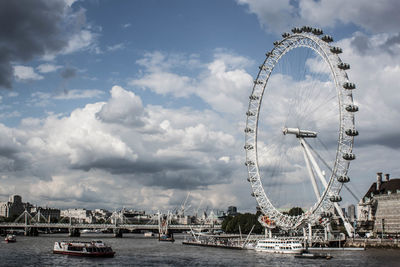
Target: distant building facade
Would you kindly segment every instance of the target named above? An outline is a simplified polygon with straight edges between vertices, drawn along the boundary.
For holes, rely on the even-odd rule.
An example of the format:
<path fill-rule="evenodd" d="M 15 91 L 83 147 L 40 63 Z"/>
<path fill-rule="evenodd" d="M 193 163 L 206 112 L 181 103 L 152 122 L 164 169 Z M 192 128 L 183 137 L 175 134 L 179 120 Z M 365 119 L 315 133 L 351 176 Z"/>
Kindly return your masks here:
<path fill-rule="evenodd" d="M 44 218 L 46 221 L 50 222 L 55 221 L 53 220 L 59 221 L 61 213 L 60 209 L 45 207 L 47 208 L 38 207 L 34 207 L 30 209 L 30 214 L 33 216 L 40 214 L 40 217 Z"/>
<path fill-rule="evenodd" d="M 347 215 L 350 222 L 353 223 L 356 219 L 356 209 L 355 205 L 352 204 L 348 206 L 347 211 Z"/>
<path fill-rule="evenodd" d="M 230 216 L 236 216 L 237 214 L 237 207 L 233 206 L 229 206 L 227 211 L 227 215 Z"/>
<path fill-rule="evenodd" d="M 31 205 L 28 203 L 23 203 L 22 201 L 22 197 L 18 195 L 12 195 L 7 202 L 0 202 L 0 216 L 7 218 L 15 217 L 21 215 L 24 211 L 26 208 L 30 208 Z"/>
<path fill-rule="evenodd" d="M 382 174 L 380 171 L 377 175 L 377 181 L 373 183 L 365 195 L 360 201 L 358 205 L 358 218 L 357 223 L 359 232 L 370 232 L 375 235 L 384 234 L 400 234 L 400 179 L 390 179 L 389 174 L 385 174 L 385 180 L 382 179 Z"/>
<path fill-rule="evenodd" d="M 72 222 L 81 223 L 91 223 L 95 222 L 95 218 L 90 210 L 82 209 L 69 209 L 65 210 L 62 210 L 61 213 L 61 217 L 71 218 Z"/>

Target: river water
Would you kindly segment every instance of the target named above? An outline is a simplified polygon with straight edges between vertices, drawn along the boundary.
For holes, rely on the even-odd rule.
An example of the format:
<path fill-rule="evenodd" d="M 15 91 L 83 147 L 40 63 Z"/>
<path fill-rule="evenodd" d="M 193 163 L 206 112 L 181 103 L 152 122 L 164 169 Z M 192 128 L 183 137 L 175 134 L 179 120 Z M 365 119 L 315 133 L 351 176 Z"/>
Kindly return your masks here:
<path fill-rule="evenodd" d="M 183 237 L 177 234 L 175 243 L 161 242 L 154 238 L 146 238 L 141 234 L 124 234 L 124 238 L 114 238 L 110 235 L 104 234 L 99 235 L 95 234 L 87 235 L 72 239 L 89 241 L 95 239 L 99 239 L 110 245 L 116 253 L 114 258 L 90 258 L 52 254 L 52 249 L 55 241 L 73 240 L 65 235 L 57 234 L 34 237 L 17 236 L 17 243 L 8 243 L 0 242 L 0 266 L 267 266 L 400 266 L 400 250 L 392 249 L 368 249 L 364 251 L 333 251 L 329 253 L 334 257 L 330 260 L 322 259 L 298 259 L 291 255 L 270 254 L 246 250 L 236 250 L 182 245 Z"/>

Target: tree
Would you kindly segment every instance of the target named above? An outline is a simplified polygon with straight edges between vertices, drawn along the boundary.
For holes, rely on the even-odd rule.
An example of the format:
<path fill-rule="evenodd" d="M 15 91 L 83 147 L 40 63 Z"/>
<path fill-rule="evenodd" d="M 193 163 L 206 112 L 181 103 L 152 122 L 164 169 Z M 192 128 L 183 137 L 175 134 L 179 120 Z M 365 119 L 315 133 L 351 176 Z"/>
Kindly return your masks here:
<path fill-rule="evenodd" d="M 303 214 L 304 212 L 301 207 L 294 207 L 290 209 L 288 213 L 288 215 L 293 216 L 297 216 Z"/>
<path fill-rule="evenodd" d="M 254 226 L 255 226 L 252 233 L 258 233 L 258 234 L 262 233 L 263 229 L 263 228 L 257 219 L 258 217 L 258 213 L 256 214 L 244 213 L 246 214 L 238 214 L 234 217 L 230 216 L 226 217 L 222 223 L 222 229 L 227 233 L 239 233 L 239 227 L 240 225 L 240 229 L 243 234 L 248 234 L 251 230 L 254 224 Z"/>

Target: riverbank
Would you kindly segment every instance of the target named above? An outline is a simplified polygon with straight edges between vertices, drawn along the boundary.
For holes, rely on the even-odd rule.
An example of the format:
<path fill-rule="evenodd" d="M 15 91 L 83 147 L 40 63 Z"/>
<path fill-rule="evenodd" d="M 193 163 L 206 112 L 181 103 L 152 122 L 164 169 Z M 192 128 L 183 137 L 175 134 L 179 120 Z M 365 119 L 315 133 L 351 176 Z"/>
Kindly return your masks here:
<path fill-rule="evenodd" d="M 357 247 L 372 248 L 400 248 L 400 243 L 399 239 L 375 239 L 366 238 L 362 239 L 347 239 L 344 245 L 346 247 L 352 247 L 359 248 Z"/>

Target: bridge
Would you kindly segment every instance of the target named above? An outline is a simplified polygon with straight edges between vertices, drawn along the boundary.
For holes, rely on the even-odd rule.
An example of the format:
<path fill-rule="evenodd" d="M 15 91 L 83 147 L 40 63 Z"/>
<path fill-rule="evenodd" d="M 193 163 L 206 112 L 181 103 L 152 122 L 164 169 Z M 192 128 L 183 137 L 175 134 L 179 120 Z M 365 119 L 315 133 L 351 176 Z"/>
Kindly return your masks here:
<path fill-rule="evenodd" d="M 4 230 L 4 231 L 12 229 L 23 229 L 26 235 L 38 235 L 38 229 L 69 229 L 69 236 L 79 236 L 82 229 L 100 230 L 109 231 L 109 230 L 113 231 L 115 237 L 122 237 L 123 230 L 134 231 L 142 230 L 153 231 L 159 231 L 159 225 L 151 224 L 80 224 L 58 223 L 30 223 L 30 224 L 12 222 L 12 223 L 0 223 L 0 229 Z M 195 230 L 217 230 L 221 229 L 221 225 L 214 225 L 198 224 L 184 225 L 180 224 L 176 225 L 170 224 L 168 227 L 170 231 L 174 232 L 189 231 L 192 229 Z"/>
<path fill-rule="evenodd" d="M 40 213 L 33 217 L 25 210 L 14 222 L 4 223 L 0 223 L 0 231 L 5 232 L 8 230 L 23 229 L 25 235 L 35 236 L 39 233 L 38 229 L 44 229 L 48 230 L 53 229 L 68 229 L 69 233 L 69 236 L 74 237 L 80 236 L 80 230 L 84 229 L 93 230 L 112 231 L 115 237 L 122 237 L 123 231 L 142 231 L 140 230 L 158 232 L 160 228 L 161 222 L 159 217 L 157 224 L 136 224 L 130 223 L 128 219 L 124 218 L 121 213 L 116 212 L 106 221 L 115 222 L 113 223 L 94 224 L 84 223 L 74 223 L 70 217 L 69 219 L 69 223 L 59 223 L 41 222 L 41 219 L 46 222 L 46 218 L 40 215 Z M 207 224 L 173 224 L 167 223 L 168 230 L 172 232 L 177 232 L 195 230 L 217 230 L 221 229 L 221 225 Z M 18 221 L 23 218 L 23 223 Z"/>

